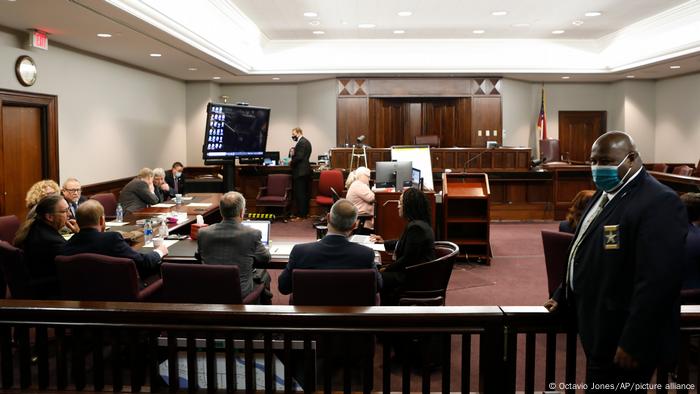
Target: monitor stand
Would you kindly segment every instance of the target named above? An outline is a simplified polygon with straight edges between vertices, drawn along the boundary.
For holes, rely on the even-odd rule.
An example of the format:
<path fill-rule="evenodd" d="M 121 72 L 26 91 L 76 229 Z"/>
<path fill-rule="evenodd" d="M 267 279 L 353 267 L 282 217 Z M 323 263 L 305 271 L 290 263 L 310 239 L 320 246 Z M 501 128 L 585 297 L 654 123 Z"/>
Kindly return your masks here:
<path fill-rule="evenodd" d="M 235 162 L 233 161 L 223 165 L 223 181 L 224 193 L 231 191 L 235 191 Z"/>

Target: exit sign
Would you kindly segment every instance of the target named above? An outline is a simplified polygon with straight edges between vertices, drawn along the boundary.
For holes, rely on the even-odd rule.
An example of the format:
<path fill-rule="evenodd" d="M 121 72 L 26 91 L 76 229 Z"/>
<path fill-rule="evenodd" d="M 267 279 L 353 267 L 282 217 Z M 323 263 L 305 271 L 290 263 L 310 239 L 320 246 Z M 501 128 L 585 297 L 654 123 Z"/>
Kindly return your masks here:
<path fill-rule="evenodd" d="M 48 38 L 46 33 L 41 31 L 34 30 L 30 32 L 30 46 L 34 48 L 40 48 L 38 49 L 48 50 Z"/>

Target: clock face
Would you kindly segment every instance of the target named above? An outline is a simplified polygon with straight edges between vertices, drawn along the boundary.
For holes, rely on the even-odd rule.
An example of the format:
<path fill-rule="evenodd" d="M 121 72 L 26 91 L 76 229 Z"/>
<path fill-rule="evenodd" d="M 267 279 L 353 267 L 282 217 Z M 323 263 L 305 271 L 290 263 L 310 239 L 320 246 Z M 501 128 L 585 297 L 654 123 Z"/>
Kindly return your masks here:
<path fill-rule="evenodd" d="M 37 76 L 37 69 L 35 64 L 32 58 L 28 56 L 20 56 L 17 60 L 15 69 L 16 75 L 20 83 L 25 86 L 32 86 L 36 82 Z"/>

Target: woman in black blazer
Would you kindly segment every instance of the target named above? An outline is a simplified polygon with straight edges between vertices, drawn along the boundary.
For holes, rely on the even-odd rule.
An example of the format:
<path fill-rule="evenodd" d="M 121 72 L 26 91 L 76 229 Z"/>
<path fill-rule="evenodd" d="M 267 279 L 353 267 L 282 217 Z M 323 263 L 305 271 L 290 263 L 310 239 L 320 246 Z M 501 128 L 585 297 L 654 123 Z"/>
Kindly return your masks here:
<path fill-rule="evenodd" d="M 435 259 L 434 246 L 434 233 L 431 225 L 429 203 L 424 193 L 414 188 L 409 188 L 400 195 L 398 207 L 399 215 L 408 221 L 406 227 L 399 240 L 392 240 L 384 241 L 380 236 L 374 235 L 375 242 L 384 242 L 386 251 L 389 252 L 393 251 L 395 262 L 382 269 L 383 285 L 381 293 L 381 305 L 397 305 L 399 296 L 406 278 L 405 268 L 417 264 Z"/>

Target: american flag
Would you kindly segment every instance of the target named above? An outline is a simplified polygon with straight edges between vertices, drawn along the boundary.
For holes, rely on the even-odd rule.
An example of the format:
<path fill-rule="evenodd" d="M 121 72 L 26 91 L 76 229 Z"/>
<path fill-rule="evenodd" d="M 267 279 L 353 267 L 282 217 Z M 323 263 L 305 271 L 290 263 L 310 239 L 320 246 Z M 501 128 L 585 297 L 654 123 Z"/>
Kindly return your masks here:
<path fill-rule="evenodd" d="M 545 140 L 547 139 L 546 113 L 545 110 L 545 92 L 544 87 L 542 87 L 541 94 L 541 106 L 539 115 L 536 128 L 537 127 L 538 136 L 540 136 L 540 139 Z"/>

